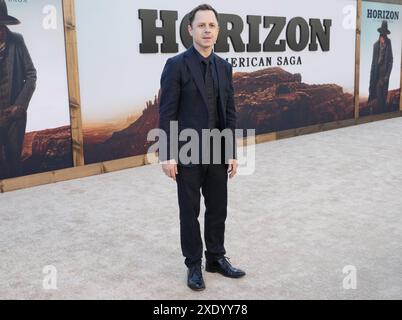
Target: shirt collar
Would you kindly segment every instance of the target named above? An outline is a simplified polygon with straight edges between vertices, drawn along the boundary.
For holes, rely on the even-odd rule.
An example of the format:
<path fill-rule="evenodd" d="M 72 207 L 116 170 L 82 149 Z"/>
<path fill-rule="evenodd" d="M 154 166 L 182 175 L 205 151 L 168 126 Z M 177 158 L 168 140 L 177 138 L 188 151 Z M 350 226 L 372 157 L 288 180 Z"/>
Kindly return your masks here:
<path fill-rule="evenodd" d="M 215 61 L 214 51 L 213 53 L 213 50 L 209 57 L 206 58 L 201 55 L 195 48 L 194 46 L 192 47 L 194 52 L 195 52 L 198 59 L 201 64 L 203 60 L 204 61 L 210 61 L 213 65 Z"/>

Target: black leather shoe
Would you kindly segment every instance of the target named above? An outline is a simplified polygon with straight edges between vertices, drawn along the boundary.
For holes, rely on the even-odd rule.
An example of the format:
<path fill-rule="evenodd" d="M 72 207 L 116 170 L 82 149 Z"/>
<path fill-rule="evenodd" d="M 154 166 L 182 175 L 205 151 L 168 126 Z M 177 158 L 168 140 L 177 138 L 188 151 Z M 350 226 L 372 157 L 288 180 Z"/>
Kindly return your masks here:
<path fill-rule="evenodd" d="M 187 280 L 187 284 L 190 289 L 197 291 L 201 291 L 205 289 L 205 284 L 203 278 L 200 264 L 196 264 L 188 268 Z"/>
<path fill-rule="evenodd" d="M 219 273 L 226 277 L 233 278 L 240 278 L 246 275 L 247 274 L 243 271 L 239 269 L 234 268 L 230 263 L 226 257 L 223 257 L 218 260 L 213 262 L 207 261 L 206 264 L 206 271 L 212 273 Z"/>

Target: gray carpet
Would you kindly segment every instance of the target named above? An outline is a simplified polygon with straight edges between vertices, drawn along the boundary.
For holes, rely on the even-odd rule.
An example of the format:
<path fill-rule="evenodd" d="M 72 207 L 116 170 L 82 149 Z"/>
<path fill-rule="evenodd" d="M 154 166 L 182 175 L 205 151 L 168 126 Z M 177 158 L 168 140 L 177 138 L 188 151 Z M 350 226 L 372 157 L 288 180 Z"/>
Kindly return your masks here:
<path fill-rule="evenodd" d="M 256 170 L 253 175 L 241 176 L 230 182 L 230 203 L 226 242 L 228 254 L 233 264 L 245 269 L 249 275 L 241 280 L 226 279 L 216 274 L 205 274 L 206 291 L 199 293 L 190 291 L 185 284 L 185 269 L 179 245 L 178 212 L 175 184 L 164 177 L 158 166 L 150 166 L 8 193 L 0 195 L 0 299 L 402 299 L 402 118 L 389 120 L 262 144 L 256 147 Z M 57 290 L 45 290 L 43 268 L 50 265 L 57 269 Z M 353 265 L 357 271 L 357 289 L 345 290 L 343 267 Z"/>

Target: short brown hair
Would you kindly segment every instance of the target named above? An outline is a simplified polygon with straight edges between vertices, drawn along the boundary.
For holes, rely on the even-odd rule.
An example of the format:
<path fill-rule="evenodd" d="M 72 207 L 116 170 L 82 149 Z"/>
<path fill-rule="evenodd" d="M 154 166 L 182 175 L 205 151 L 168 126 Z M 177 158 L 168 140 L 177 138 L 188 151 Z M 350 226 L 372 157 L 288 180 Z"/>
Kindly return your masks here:
<path fill-rule="evenodd" d="M 189 25 L 193 25 L 192 24 L 198 11 L 213 11 L 215 15 L 218 22 L 219 22 L 219 15 L 217 11 L 210 5 L 206 4 L 202 4 L 193 9 L 189 14 Z"/>

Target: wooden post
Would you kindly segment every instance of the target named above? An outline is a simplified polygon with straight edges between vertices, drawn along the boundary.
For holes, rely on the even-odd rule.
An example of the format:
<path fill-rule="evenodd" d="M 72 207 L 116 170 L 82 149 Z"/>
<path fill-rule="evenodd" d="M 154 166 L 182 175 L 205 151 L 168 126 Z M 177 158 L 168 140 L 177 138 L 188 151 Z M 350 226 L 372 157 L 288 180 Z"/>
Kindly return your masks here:
<path fill-rule="evenodd" d="M 402 54 L 401 57 L 401 63 L 400 78 L 400 84 L 401 88 L 400 93 L 400 111 L 402 111 Z"/>
<path fill-rule="evenodd" d="M 73 162 L 74 166 L 82 166 L 85 164 L 84 157 L 84 151 L 81 108 L 80 87 L 79 77 L 78 58 L 77 41 L 75 17 L 75 11 L 74 0 L 63 0 L 63 6 L 64 22 L 67 68 L 69 95 L 72 142 Z"/>
<path fill-rule="evenodd" d="M 360 57 L 361 35 L 361 26 L 362 4 L 362 0 L 357 0 L 357 8 L 356 31 L 356 38 L 355 61 L 355 91 L 354 89 L 355 99 L 354 101 L 355 105 L 355 119 L 358 119 L 360 116 Z"/>

